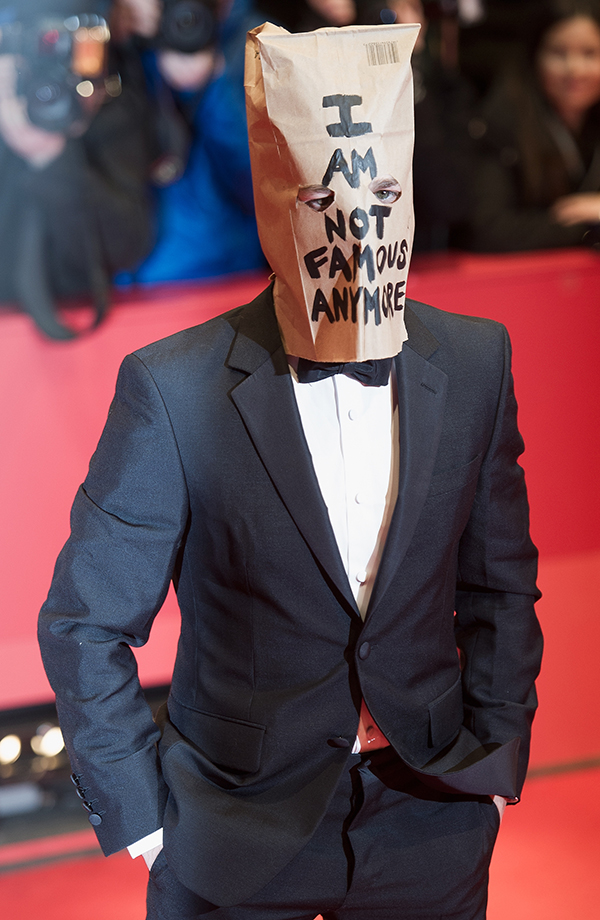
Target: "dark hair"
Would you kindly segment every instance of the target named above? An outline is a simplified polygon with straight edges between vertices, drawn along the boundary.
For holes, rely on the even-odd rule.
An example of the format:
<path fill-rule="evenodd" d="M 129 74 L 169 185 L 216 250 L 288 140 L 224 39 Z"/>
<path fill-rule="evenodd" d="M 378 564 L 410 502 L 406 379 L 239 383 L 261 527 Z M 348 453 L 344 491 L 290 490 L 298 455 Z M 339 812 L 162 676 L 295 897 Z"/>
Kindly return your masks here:
<path fill-rule="evenodd" d="M 555 25 L 576 17 L 583 16 L 592 20 L 600 27 L 600 0 L 538 0 L 528 7 L 523 37 L 523 49 L 525 53 L 520 64 L 507 71 L 504 78 L 504 97 L 511 109 L 519 156 L 523 200 L 526 204 L 546 206 L 571 190 L 570 181 L 564 162 L 548 129 L 548 102 L 543 95 L 537 75 L 537 57 L 544 38 Z"/>
<path fill-rule="evenodd" d="M 600 0 L 546 0 L 542 3 L 538 0 L 531 5 L 526 15 L 526 24 L 524 30 L 524 40 L 530 59 L 534 59 L 546 35 L 553 27 L 561 22 L 577 17 L 584 17 L 592 19 L 600 26 Z"/>

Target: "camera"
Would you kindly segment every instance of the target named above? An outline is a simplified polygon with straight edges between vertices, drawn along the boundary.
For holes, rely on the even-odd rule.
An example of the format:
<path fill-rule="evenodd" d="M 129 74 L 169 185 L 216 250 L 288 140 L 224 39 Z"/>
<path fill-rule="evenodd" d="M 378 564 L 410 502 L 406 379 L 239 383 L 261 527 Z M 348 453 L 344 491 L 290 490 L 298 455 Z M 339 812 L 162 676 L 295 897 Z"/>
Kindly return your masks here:
<path fill-rule="evenodd" d="M 30 24 L 15 22 L 1 26 L 0 52 L 17 55 L 18 71 L 17 94 L 26 97 L 28 118 L 34 125 L 47 131 L 66 132 L 79 121 L 85 120 L 85 100 L 96 95 L 104 99 L 106 94 L 119 95 L 118 77 L 107 78 L 107 60 L 110 31 L 104 18 L 95 14 L 84 14 L 64 19 L 49 17 Z"/>
<path fill-rule="evenodd" d="M 210 48 L 216 43 L 218 28 L 218 0 L 170 0 L 164 0 L 163 11 L 159 29 L 157 44 L 161 47 L 185 53 L 192 53 Z"/>

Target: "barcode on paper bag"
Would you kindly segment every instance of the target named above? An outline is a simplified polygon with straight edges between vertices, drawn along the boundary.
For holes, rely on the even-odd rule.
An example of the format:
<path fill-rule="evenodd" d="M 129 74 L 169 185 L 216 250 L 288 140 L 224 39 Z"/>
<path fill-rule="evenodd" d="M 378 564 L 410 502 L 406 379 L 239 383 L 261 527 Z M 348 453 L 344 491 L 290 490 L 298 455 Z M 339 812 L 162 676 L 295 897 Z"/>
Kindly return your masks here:
<path fill-rule="evenodd" d="M 399 63 L 398 42 L 372 42 L 365 45 L 367 53 L 368 61 L 369 66 L 374 66 L 395 63 Z"/>

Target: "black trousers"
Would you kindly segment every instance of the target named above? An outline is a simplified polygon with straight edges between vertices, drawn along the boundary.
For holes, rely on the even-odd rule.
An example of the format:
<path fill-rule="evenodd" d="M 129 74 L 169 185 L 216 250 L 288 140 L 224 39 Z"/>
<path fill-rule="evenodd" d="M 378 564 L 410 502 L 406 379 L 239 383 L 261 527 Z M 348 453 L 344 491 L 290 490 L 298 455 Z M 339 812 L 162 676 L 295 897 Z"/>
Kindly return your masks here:
<path fill-rule="evenodd" d="M 329 920 L 485 920 L 489 864 L 499 825 L 499 812 L 490 797 L 452 796 L 437 792 L 422 784 L 389 747 L 370 756 L 353 755 L 324 819 L 306 847 L 252 899 L 235 907 L 216 907 L 180 884 L 168 863 L 168 853 L 160 852 L 149 878 L 147 920 L 312 920 L 319 914 Z"/>

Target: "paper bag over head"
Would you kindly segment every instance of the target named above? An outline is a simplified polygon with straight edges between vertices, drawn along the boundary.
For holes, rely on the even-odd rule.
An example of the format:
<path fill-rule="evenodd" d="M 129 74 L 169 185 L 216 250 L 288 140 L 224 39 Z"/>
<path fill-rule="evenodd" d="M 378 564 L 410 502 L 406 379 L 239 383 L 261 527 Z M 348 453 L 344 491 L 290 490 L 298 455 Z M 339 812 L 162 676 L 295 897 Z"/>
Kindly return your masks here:
<path fill-rule="evenodd" d="M 412 172 L 414 126 L 411 57 L 419 25 L 330 28 L 295 35 L 268 23 L 249 33 L 246 49 L 246 98 L 256 214 L 262 247 L 276 277 L 274 295 L 277 318 L 287 353 L 319 361 L 360 361 L 397 355 L 407 337 L 404 321 L 404 299 L 414 231 Z"/>

